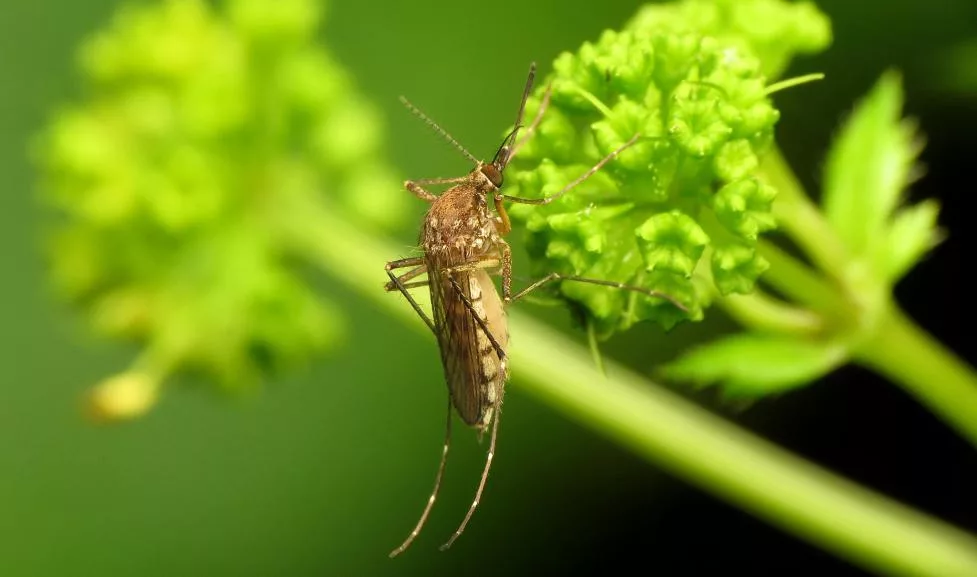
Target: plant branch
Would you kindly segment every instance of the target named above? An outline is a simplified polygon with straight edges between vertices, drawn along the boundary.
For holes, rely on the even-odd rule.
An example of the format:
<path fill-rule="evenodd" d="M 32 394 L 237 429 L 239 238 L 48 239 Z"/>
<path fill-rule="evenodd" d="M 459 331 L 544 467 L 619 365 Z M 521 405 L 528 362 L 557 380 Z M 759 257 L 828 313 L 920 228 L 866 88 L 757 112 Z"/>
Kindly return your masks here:
<path fill-rule="evenodd" d="M 780 224 L 819 269 L 833 275 L 839 275 L 844 272 L 849 259 L 845 248 L 835 232 L 806 193 L 795 175 L 777 147 L 775 147 L 763 156 L 760 167 L 761 179 L 777 189 L 777 196 L 773 204 L 774 214 Z"/>
<path fill-rule="evenodd" d="M 790 255 L 769 241 L 760 240 L 757 249 L 760 255 L 769 262 L 770 268 L 761 278 L 762 282 L 772 287 L 784 295 L 791 298 L 821 314 L 827 319 L 836 320 L 850 319 L 855 305 L 840 294 L 836 287 L 813 270 Z"/>
<path fill-rule="evenodd" d="M 918 326 L 893 303 L 880 316 L 877 328 L 871 338 L 860 344 L 853 352 L 856 361 L 886 377 L 898 384 L 953 427 L 973 445 L 977 446 L 977 377 L 974 370 Z"/>
<path fill-rule="evenodd" d="M 717 417 L 633 373 L 607 362 L 608 379 L 602 378 L 587 360 L 585 352 L 561 335 L 520 315 L 512 314 L 512 332 L 521 335 L 511 354 L 518 385 L 602 434 L 616 440 L 686 480 L 737 505 L 779 527 L 866 568 L 887 575 L 961 575 L 977 573 L 977 538 L 969 535 L 811 464 Z"/>
<path fill-rule="evenodd" d="M 853 355 L 856 361 L 886 377 L 907 391 L 977 447 L 977 373 L 908 318 L 888 296 L 871 291 L 872 284 L 853 285 L 843 272 L 852 269 L 851 259 L 841 245 L 841 241 L 804 193 L 790 168 L 776 150 L 764 160 L 763 174 L 780 192 L 774 206 L 792 240 L 806 251 L 825 273 L 831 275 L 836 282 L 832 283 L 770 243 L 761 240 L 759 251 L 772 265 L 762 280 L 844 328 L 852 329 Z M 746 326 L 756 326 L 749 317 L 743 318 Z"/>
<path fill-rule="evenodd" d="M 819 335 L 825 330 L 825 324 L 819 315 L 808 310 L 790 305 L 756 289 L 753 293 L 747 295 L 731 294 L 716 301 L 729 315 L 742 325 L 758 331 L 798 335 Z"/>

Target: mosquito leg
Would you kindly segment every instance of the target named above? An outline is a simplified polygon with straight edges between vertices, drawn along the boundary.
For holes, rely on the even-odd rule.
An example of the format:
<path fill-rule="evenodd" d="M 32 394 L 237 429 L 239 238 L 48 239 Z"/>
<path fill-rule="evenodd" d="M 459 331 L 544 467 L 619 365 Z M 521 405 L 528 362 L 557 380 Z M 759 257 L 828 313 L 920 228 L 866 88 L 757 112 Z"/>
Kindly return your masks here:
<path fill-rule="evenodd" d="M 472 271 L 479 270 L 492 269 L 500 266 L 501 262 L 497 259 L 492 259 L 490 258 L 461 264 L 443 269 L 442 273 L 470 272 Z"/>
<path fill-rule="evenodd" d="M 511 303 L 513 299 L 511 294 L 512 274 L 512 267 L 511 250 L 508 244 L 500 239 L 499 245 L 501 254 L 501 271 L 503 291 L 503 302 L 507 305 Z"/>
<path fill-rule="evenodd" d="M 504 393 L 504 386 L 494 403 L 494 412 L 490 442 L 483 471 L 473 500 L 461 523 L 449 540 L 439 548 L 443 551 L 450 547 L 464 532 L 479 504 L 482 497 L 495 455 L 498 431 L 501 415 L 502 398 Z M 452 274 L 448 273 L 448 278 L 452 286 L 464 303 L 467 309 L 491 343 L 497 354 L 504 371 L 507 355 L 476 311 L 469 297 L 465 295 L 457 281 Z"/>
<path fill-rule="evenodd" d="M 546 205 L 558 199 L 571 190 L 589 178 L 626 149 L 635 144 L 640 139 L 640 134 L 636 132 L 629 140 L 602 159 L 590 169 L 582 175 L 567 185 L 558 192 L 552 195 L 537 199 L 523 198 L 506 195 L 502 195 L 502 198 L 508 201 L 524 204 L 537 205 Z"/>
<path fill-rule="evenodd" d="M 496 194 L 493 199 L 493 200 L 497 215 L 495 220 L 497 230 L 500 236 L 507 236 L 511 230 L 511 223 L 503 202 L 503 196 Z"/>
<path fill-rule="evenodd" d="M 495 350 L 502 364 L 505 365 L 507 357 L 506 353 L 502 346 L 497 341 L 485 322 L 477 312 L 471 300 L 463 291 L 459 283 L 455 278 L 453 273 L 496 268 L 502 264 L 498 259 L 485 259 L 447 268 L 443 272 L 449 280 L 452 286 L 465 305 L 468 311 L 485 334 Z M 509 245 L 505 245 L 507 249 Z"/>
<path fill-rule="evenodd" d="M 408 258 L 391 261 L 386 264 L 386 270 L 394 270 L 402 268 L 412 267 L 424 265 L 425 263 L 424 257 L 412 257 Z"/>
<path fill-rule="evenodd" d="M 413 181 L 404 181 L 404 187 L 414 195 L 423 200 L 429 202 L 434 202 L 439 198 L 438 196 L 425 190 L 421 185 Z"/>
<path fill-rule="evenodd" d="M 392 270 L 406 266 L 411 266 L 415 263 L 407 264 L 402 264 L 415 259 L 404 259 L 400 261 L 392 261 L 384 267 L 393 285 L 407 300 L 414 310 L 422 319 L 429 328 L 433 334 L 437 337 L 437 331 L 432 321 L 422 309 L 398 277 L 393 274 Z"/>
<path fill-rule="evenodd" d="M 437 472 L 433 489 L 422 513 L 417 523 L 405 541 L 388 555 L 392 558 L 404 552 L 409 547 L 419 534 L 425 524 L 434 504 L 439 492 L 440 486 L 445 469 L 450 446 L 452 417 L 451 412 L 452 408 L 450 394 L 448 400 L 446 425 L 445 430 L 445 435 L 442 454 L 439 466 Z"/>
<path fill-rule="evenodd" d="M 444 178 L 442 177 L 409 181 L 417 185 L 425 186 L 429 185 L 458 184 L 468 180 L 468 175 L 461 177 Z"/>
<path fill-rule="evenodd" d="M 468 176 L 463 177 L 449 178 L 438 178 L 424 179 L 412 181 L 405 181 L 404 185 L 407 190 L 419 198 L 428 202 L 434 202 L 439 196 L 426 190 L 423 186 L 433 185 L 458 184 L 468 181 Z"/>
<path fill-rule="evenodd" d="M 427 272 L 425 264 L 422 264 L 398 277 L 401 282 L 406 288 L 410 288 L 412 286 L 422 286 L 428 282 L 426 281 L 418 281 L 423 283 L 422 284 L 412 283 L 408 283 L 406 282 L 422 274 Z M 398 290 L 396 286 L 392 282 L 387 282 L 384 286 L 385 290 L 389 292 L 394 290 Z"/>
<path fill-rule="evenodd" d="M 468 311 L 484 333 L 493 347 L 503 367 L 507 361 L 507 354 L 489 329 L 486 323 L 477 312 L 471 300 L 463 291 L 461 287 L 451 272 L 446 271 L 447 276 L 452 286 L 465 305 Z"/>
<path fill-rule="evenodd" d="M 407 289 L 430 286 L 430 282 L 427 280 L 421 280 L 423 281 L 418 281 L 403 283 L 403 287 Z M 399 290 L 396 286 L 391 290 Z"/>
<path fill-rule="evenodd" d="M 621 289 L 640 293 L 652 297 L 665 299 L 676 307 L 684 312 L 688 312 L 687 308 L 673 297 L 656 290 L 624 284 L 619 282 L 568 275 L 563 275 L 554 272 L 538 280 L 520 291 L 511 297 L 511 301 L 515 301 L 525 296 L 534 290 L 550 282 L 557 281 L 568 281 L 579 282 Z"/>
<path fill-rule="evenodd" d="M 489 448 L 487 453 L 484 467 L 474 499 L 461 523 L 455 532 L 448 541 L 443 544 L 439 549 L 443 551 L 451 547 L 454 542 L 459 538 L 466 528 L 480 502 L 495 455 L 498 430 L 501 414 L 501 404 L 502 399 L 500 394 L 496 402 L 495 416 L 493 422 Z"/>
<path fill-rule="evenodd" d="M 503 294 L 504 302 L 508 304 L 511 291 L 511 250 L 508 244 L 504 240 L 499 239 L 498 244 L 500 252 L 500 258 L 487 258 L 458 265 L 444 269 L 444 273 L 468 272 L 476 270 L 494 269 L 500 266 L 503 283 Z M 455 286 L 464 300 L 465 296 L 460 292 L 460 286 Z"/>

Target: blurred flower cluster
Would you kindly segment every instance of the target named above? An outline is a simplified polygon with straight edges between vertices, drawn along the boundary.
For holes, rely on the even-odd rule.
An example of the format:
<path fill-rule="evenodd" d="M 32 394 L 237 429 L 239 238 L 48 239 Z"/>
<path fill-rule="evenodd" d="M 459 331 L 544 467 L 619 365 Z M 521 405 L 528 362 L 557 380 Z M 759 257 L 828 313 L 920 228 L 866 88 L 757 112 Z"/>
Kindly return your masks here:
<path fill-rule="evenodd" d="M 548 82 L 551 86 L 551 101 L 536 131 L 512 164 L 518 172 L 509 194 L 531 198 L 554 194 L 637 134 L 640 139 L 598 173 L 555 202 L 544 207 L 517 204 L 511 208 L 513 219 L 526 225 L 534 275 L 559 273 L 617 281 L 666 293 L 689 308 L 687 314 L 666 301 L 643 298 L 636 293 L 577 283 L 562 283 L 558 295 L 576 304 L 604 335 L 650 318 L 668 328 L 684 318 L 699 319 L 716 289 L 721 294 L 749 292 L 768 265 L 756 252 L 757 235 L 776 226 L 770 207 L 776 191 L 757 180 L 758 157 L 770 147 L 779 114 L 770 100 L 769 72 L 777 73 L 794 53 L 821 50 L 830 42 L 830 23 L 812 4 L 791 4 L 777 0 L 688 1 L 645 7 L 622 31 L 607 31 L 595 42 L 587 42 L 575 53 L 564 53 L 555 61 L 553 74 L 536 91 L 527 106 L 529 117 L 538 111 Z"/>
<path fill-rule="evenodd" d="M 49 235 L 51 272 L 58 290 L 85 311 L 94 328 L 107 336 L 132 338 L 145 346 L 130 370 L 107 380 L 92 396 L 95 411 L 108 418 L 137 415 L 154 402 L 159 384 L 176 370 L 197 370 L 229 389 L 247 385 L 264 373 L 300 361 L 336 342 L 343 317 L 315 294 L 301 270 L 306 256 L 286 242 L 291 221 L 311 206 L 350 215 L 381 230 L 395 224 L 404 202 L 396 174 L 383 160 L 384 128 L 377 112 L 356 92 L 350 77 L 316 42 L 323 4 L 312 0 L 227 0 L 218 11 L 204 0 L 165 0 L 155 4 L 123 7 L 108 27 L 88 39 L 79 52 L 84 98 L 58 112 L 35 144 L 43 197 L 60 214 Z"/>

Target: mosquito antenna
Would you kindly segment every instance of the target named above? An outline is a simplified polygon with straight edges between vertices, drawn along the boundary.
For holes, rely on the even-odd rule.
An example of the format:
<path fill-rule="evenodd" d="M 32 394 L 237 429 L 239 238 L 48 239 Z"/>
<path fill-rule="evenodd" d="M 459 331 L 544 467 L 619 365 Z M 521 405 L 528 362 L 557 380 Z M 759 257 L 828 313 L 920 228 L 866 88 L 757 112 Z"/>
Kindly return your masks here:
<path fill-rule="evenodd" d="M 522 127 L 522 122 L 527 101 L 533 86 L 536 72 L 536 63 L 532 62 L 521 99 L 513 129 L 504 140 L 491 163 L 501 171 L 505 168 L 512 156 L 512 151 L 519 131 Z"/>
<path fill-rule="evenodd" d="M 478 165 L 480 161 L 477 159 L 454 138 L 429 117 L 418 108 L 410 102 L 404 96 L 400 96 L 399 99 L 411 112 L 426 123 L 452 144 L 467 158 L 474 164 Z"/>
<path fill-rule="evenodd" d="M 414 528 L 402 544 L 388 555 L 392 558 L 397 556 L 404 552 L 414 541 L 424 526 L 431 511 L 438 495 L 447 460 L 448 453 L 450 448 L 451 428 L 451 400 L 449 395 L 447 411 L 447 421 L 445 431 L 445 437 L 442 454 L 433 489 L 430 495 L 426 505 L 417 523 Z"/>

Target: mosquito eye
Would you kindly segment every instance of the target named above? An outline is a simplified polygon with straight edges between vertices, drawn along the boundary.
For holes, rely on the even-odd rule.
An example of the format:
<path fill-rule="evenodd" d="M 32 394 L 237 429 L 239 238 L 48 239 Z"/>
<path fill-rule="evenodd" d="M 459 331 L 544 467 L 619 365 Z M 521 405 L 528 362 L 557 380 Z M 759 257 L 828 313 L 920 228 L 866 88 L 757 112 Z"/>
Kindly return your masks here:
<path fill-rule="evenodd" d="M 481 170 L 482 172 L 496 188 L 501 188 L 503 181 L 503 174 L 494 164 L 487 164 L 482 166 Z"/>

